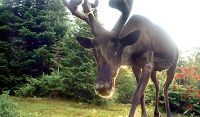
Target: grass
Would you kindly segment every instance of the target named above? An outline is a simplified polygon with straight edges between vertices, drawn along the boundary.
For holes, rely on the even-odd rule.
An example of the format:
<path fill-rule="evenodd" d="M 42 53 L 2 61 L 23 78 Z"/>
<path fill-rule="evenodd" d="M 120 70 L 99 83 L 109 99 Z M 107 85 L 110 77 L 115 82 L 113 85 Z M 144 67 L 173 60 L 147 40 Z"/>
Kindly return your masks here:
<path fill-rule="evenodd" d="M 17 102 L 23 114 L 27 115 L 31 115 L 35 117 L 127 117 L 129 110 L 131 105 L 128 104 L 128 105 L 119 104 L 103 107 L 94 106 L 80 103 L 76 103 L 71 101 L 63 100 L 58 99 L 54 100 L 43 98 L 25 98 L 13 97 L 9 97 L 15 102 Z M 153 117 L 153 107 L 147 107 L 147 112 L 149 115 L 149 117 Z M 136 111 L 135 116 L 136 117 L 140 117 L 141 110 L 139 105 Z M 182 115 L 176 115 L 173 117 L 185 117 Z M 165 113 L 162 113 L 162 117 L 166 116 Z"/>

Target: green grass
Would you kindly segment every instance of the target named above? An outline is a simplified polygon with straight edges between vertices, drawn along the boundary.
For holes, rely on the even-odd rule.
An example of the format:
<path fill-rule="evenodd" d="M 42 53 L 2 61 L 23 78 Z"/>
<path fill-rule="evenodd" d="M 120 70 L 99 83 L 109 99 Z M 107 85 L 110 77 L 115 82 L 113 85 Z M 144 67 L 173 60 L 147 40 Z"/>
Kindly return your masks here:
<path fill-rule="evenodd" d="M 65 101 L 58 99 L 54 100 L 43 98 L 25 98 L 13 97 L 9 97 L 15 102 L 17 102 L 23 114 L 27 115 L 31 115 L 37 117 L 127 117 L 129 110 L 131 105 L 128 105 L 118 104 L 110 106 L 102 107 L 94 106 L 80 103 L 76 103 L 71 101 L 63 100 Z M 153 107 L 145 107 L 147 108 L 147 112 L 149 115 L 149 117 L 153 117 L 153 111 L 154 111 Z M 136 111 L 135 116 L 136 117 L 140 117 L 141 110 L 139 105 Z M 173 116 L 175 117 L 183 117 L 185 116 L 179 115 Z M 162 117 L 166 116 L 165 113 L 162 113 Z"/>

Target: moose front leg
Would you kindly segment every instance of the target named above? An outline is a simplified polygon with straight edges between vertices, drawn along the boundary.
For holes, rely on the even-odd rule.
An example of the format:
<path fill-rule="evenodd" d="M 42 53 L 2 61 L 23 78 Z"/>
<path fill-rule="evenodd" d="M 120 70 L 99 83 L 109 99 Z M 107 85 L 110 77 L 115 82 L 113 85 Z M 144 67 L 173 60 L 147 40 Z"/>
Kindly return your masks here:
<path fill-rule="evenodd" d="M 132 69 L 134 74 L 136 78 L 137 83 L 137 85 L 139 81 L 141 76 L 141 70 L 138 66 L 137 68 L 136 65 L 132 65 Z M 141 115 L 142 114 L 141 116 L 143 117 L 147 117 L 146 108 L 145 110 L 145 105 L 144 94 L 142 94 L 140 101 L 142 111 Z"/>
<path fill-rule="evenodd" d="M 153 68 L 153 53 L 154 52 L 150 51 L 146 53 L 145 56 L 147 58 L 145 63 L 146 63 L 143 68 L 142 71 L 141 77 L 139 81 L 135 92 L 132 98 L 132 104 L 131 109 L 129 113 L 129 117 L 133 117 L 135 113 L 135 110 L 137 106 L 138 105 L 140 100 L 143 95 L 145 89 L 149 80 L 151 73 L 151 72 Z M 146 113 L 145 115 L 142 115 L 142 117 L 147 117 Z"/>

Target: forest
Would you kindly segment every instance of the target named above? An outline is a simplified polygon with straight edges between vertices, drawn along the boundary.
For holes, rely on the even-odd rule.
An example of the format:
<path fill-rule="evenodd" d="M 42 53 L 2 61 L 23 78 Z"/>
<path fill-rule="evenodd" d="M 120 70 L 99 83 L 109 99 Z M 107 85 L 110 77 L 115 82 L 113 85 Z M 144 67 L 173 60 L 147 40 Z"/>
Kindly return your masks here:
<path fill-rule="evenodd" d="M 113 97 L 110 99 L 104 99 L 94 93 L 94 83 L 97 73 L 97 64 L 92 55 L 91 51 L 81 48 L 78 44 L 75 39 L 76 36 L 92 37 L 90 30 L 86 23 L 79 19 L 73 17 L 70 13 L 59 0 L 0 0 L 0 85 L 0 94 L 5 94 L 8 90 L 10 96 L 13 96 L 25 98 L 35 98 L 66 99 L 80 103 L 92 105 L 102 106 L 114 104 L 131 104 L 131 98 L 135 90 L 137 83 L 130 67 L 126 67 L 121 69 L 116 82 L 116 90 Z M 198 116 L 200 115 L 200 48 L 193 48 L 189 55 L 183 57 L 183 53 L 180 49 L 180 55 L 174 80 L 169 89 L 169 99 L 171 111 L 177 113 Z M 155 98 L 155 88 L 151 80 L 148 85 L 145 91 L 145 100 L 147 105 L 153 105 Z M 164 109 L 163 85 L 165 78 L 165 72 L 160 72 L 158 76 L 160 83 L 160 100 L 159 105 L 160 109 Z M 1 100 L 0 105 L 0 116 L 3 115 L 3 103 Z M 98 18 L 98 12 L 95 8 L 94 11 L 95 17 Z"/>

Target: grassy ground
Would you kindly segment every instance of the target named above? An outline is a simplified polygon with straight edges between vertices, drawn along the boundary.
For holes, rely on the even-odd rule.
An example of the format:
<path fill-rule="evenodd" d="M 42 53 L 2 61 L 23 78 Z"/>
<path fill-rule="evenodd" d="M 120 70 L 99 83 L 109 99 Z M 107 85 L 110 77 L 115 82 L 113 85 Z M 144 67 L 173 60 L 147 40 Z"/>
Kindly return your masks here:
<path fill-rule="evenodd" d="M 121 104 L 104 107 L 93 106 L 85 104 L 80 103 L 76 103 L 69 101 L 65 100 L 65 101 L 57 99 L 58 100 L 54 100 L 42 98 L 26 98 L 10 97 L 15 103 L 16 101 L 22 111 L 23 114 L 33 115 L 37 117 L 127 117 L 130 107 L 130 105 L 123 105 Z M 153 117 L 153 107 L 147 107 L 147 111 L 149 115 L 149 117 Z M 136 111 L 135 117 L 140 117 L 140 107 L 138 107 Z M 185 116 L 179 115 L 174 115 L 174 117 L 183 117 Z M 165 113 L 162 113 L 162 117 L 166 116 Z"/>

